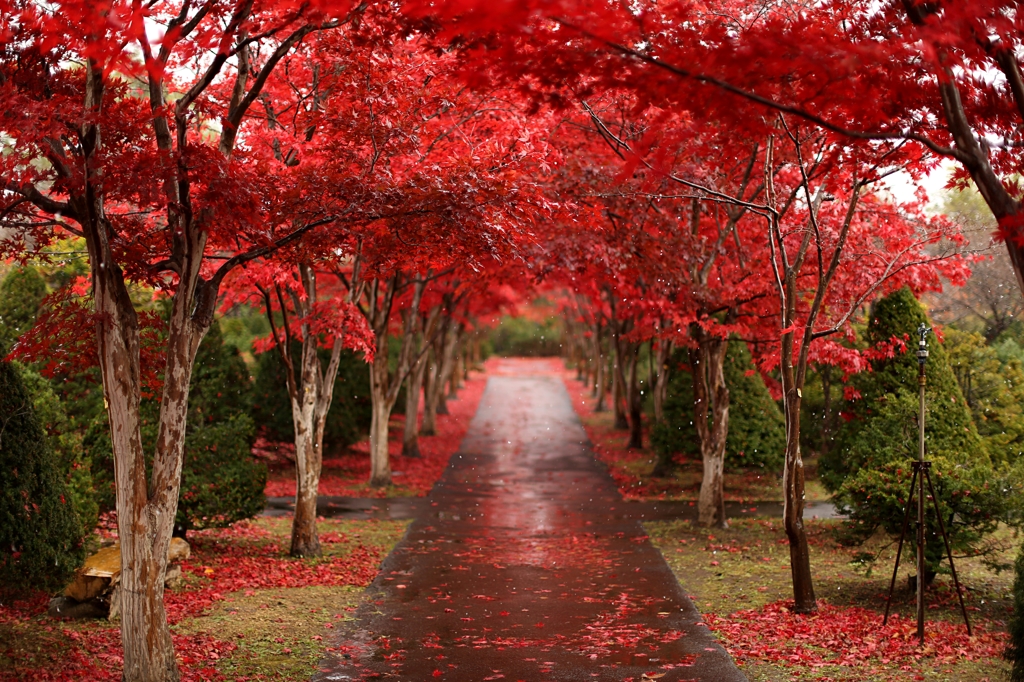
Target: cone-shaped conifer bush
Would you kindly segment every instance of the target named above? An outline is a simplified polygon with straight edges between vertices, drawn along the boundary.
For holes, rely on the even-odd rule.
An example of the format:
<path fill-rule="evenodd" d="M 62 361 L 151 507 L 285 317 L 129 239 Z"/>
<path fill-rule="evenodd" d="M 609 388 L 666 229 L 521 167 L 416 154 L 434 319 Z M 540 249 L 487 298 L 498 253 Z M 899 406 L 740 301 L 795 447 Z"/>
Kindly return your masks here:
<path fill-rule="evenodd" d="M 930 325 L 924 310 L 909 289 L 903 288 L 878 301 L 872 309 L 867 332 L 867 341 L 878 354 L 872 362 L 872 370 L 851 378 L 860 397 L 844 402 L 843 422 L 837 433 L 834 446 L 821 461 L 822 480 L 832 492 L 838 508 L 850 516 L 842 534 L 847 542 L 862 542 L 880 528 L 892 536 L 900 534 L 914 461 L 918 452 L 918 392 L 917 327 L 923 322 Z M 941 343 L 930 335 L 926 393 L 926 459 L 932 462 L 931 476 L 954 551 L 977 547 L 984 536 L 993 530 L 1004 509 L 1003 496 L 983 442 L 978 433 Z M 938 570 L 943 551 L 935 514 L 930 506 L 927 513 L 927 559 L 931 570 Z"/>
<path fill-rule="evenodd" d="M 1003 363 L 996 348 L 987 344 L 982 334 L 949 328 L 945 332 L 944 346 L 949 355 L 952 368 L 969 407 L 980 435 L 994 464 L 1012 464 L 1024 455 L 1024 366 L 1018 358 L 1010 357 Z"/>
<path fill-rule="evenodd" d="M 724 367 L 726 382 L 730 395 L 729 425 L 725 455 L 727 468 L 755 468 L 776 472 L 781 466 L 785 442 L 785 428 L 782 413 L 768 391 L 762 378 L 753 364 L 749 350 L 743 341 L 734 339 L 729 342 Z M 669 362 L 671 373 L 664 408 L 665 420 L 655 425 L 651 435 L 652 444 L 661 459 L 678 454 L 699 459 L 700 453 L 696 429 L 693 423 L 694 410 L 692 377 L 685 349 L 674 353 Z"/>
<path fill-rule="evenodd" d="M 47 444 L 56 456 L 57 464 L 67 486 L 75 509 L 83 526 L 83 534 L 88 535 L 95 528 L 99 513 L 98 496 L 95 490 L 90 458 L 83 447 L 82 436 L 75 428 L 68 416 L 50 381 L 28 367 L 15 363 L 15 367 L 31 399 L 37 420 L 46 435 Z"/>
<path fill-rule="evenodd" d="M 0 362 L 0 592 L 16 592 L 28 589 L 52 590 L 63 586 L 84 559 L 83 531 L 56 454 L 49 446 L 45 433 L 34 411 L 31 397 L 12 363 Z M 7 353 L 0 345 L 0 356 Z"/>

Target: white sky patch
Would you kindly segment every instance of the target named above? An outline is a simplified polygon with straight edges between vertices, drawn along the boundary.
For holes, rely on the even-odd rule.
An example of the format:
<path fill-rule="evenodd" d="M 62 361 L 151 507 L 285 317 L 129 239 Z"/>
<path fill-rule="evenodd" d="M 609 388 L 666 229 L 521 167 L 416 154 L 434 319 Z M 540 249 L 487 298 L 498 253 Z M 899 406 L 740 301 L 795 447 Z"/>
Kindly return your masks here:
<path fill-rule="evenodd" d="M 918 184 L 924 188 L 928 195 L 928 212 L 935 212 L 940 201 L 942 192 L 956 164 L 953 160 L 945 160 L 918 183 L 914 182 L 909 174 L 901 171 L 886 178 L 881 182 L 897 201 L 903 202 L 913 200 Z"/>

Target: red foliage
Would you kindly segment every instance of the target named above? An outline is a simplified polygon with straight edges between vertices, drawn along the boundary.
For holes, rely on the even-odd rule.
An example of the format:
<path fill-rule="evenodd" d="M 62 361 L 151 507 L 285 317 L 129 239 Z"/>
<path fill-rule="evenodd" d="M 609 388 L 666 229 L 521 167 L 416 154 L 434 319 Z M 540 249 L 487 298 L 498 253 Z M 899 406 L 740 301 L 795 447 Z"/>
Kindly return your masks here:
<path fill-rule="evenodd" d="M 273 542 L 252 542 L 251 539 L 270 538 L 269 533 L 250 522 L 242 522 L 228 529 L 199 531 L 189 537 L 193 552 L 190 559 L 182 564 L 183 573 L 191 577 L 183 589 L 168 593 L 165 600 L 171 624 L 186 617 L 199 615 L 217 602 L 224 600 L 229 593 L 245 590 L 291 587 L 352 585 L 365 586 L 371 582 L 383 557 L 380 551 L 358 544 L 343 556 L 335 556 L 312 562 L 286 557 L 284 548 Z"/>

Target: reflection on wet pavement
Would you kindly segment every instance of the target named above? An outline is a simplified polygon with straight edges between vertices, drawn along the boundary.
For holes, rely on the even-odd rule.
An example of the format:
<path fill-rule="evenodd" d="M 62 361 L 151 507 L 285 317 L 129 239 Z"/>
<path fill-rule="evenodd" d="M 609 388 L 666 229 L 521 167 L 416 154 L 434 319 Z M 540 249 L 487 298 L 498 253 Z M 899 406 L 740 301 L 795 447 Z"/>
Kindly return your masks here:
<path fill-rule="evenodd" d="M 589 455 L 585 437 L 561 381 L 546 361 L 519 361 L 519 368 L 491 377 L 479 410 L 460 449 L 403 540 L 387 560 L 351 630 L 337 645 L 315 680 L 399 679 L 404 680 L 665 680 L 744 680 L 728 656 L 712 637 L 659 554 L 647 540 L 630 504 L 623 502 L 606 470 Z"/>

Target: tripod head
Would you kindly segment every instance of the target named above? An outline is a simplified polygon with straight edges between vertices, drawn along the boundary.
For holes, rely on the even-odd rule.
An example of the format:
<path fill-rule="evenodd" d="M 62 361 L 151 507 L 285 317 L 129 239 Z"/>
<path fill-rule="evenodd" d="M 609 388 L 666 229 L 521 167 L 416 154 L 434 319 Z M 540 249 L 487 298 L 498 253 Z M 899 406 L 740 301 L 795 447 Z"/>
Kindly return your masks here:
<path fill-rule="evenodd" d="M 920 337 L 917 354 L 919 364 L 923 366 L 926 362 L 929 355 L 927 339 L 928 334 L 933 331 L 931 327 L 927 327 L 923 322 L 918 327 L 917 331 Z"/>

